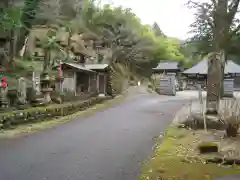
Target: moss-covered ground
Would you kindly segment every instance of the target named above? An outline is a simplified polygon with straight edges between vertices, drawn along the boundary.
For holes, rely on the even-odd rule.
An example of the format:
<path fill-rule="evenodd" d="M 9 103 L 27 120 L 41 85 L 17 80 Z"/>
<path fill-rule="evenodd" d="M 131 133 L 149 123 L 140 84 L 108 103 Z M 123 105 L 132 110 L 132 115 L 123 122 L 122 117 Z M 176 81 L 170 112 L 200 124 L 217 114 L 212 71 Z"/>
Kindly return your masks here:
<path fill-rule="evenodd" d="M 158 140 L 153 156 L 144 164 L 139 180 L 214 180 L 214 178 L 219 176 L 231 174 L 236 174 L 240 173 L 240 168 L 236 167 L 227 168 L 214 164 L 206 164 L 203 160 L 198 154 L 195 150 L 197 142 L 194 135 L 191 131 L 184 129 L 180 129 L 171 125 L 167 130 L 163 138 Z"/>

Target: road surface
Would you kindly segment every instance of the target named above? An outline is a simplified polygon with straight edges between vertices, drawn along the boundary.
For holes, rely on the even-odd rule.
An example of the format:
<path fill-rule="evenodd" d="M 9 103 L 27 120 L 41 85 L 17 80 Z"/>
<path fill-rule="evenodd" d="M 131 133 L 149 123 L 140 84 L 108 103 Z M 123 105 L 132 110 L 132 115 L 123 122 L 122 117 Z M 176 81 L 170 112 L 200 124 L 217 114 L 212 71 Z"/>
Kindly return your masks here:
<path fill-rule="evenodd" d="M 131 93 L 123 102 L 108 109 L 104 110 L 86 118 L 76 118 L 69 123 L 63 124 L 51 129 L 40 132 L 24 137 L 13 139 L 0 141 L 0 179 L 3 180 L 134 180 L 138 176 L 140 169 L 140 163 L 144 161 L 151 153 L 154 142 L 154 137 L 158 136 L 171 122 L 176 112 L 186 101 L 181 97 L 161 96 L 147 93 L 144 89 L 138 89 Z"/>

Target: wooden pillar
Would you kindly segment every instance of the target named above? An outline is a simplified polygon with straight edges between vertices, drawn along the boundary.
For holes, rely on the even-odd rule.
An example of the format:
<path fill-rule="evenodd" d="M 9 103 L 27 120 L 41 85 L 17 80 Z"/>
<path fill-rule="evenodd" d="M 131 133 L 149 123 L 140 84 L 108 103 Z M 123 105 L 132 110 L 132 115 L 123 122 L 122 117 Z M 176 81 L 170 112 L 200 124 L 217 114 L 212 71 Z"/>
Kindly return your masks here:
<path fill-rule="evenodd" d="M 77 90 L 76 92 L 77 86 L 77 73 L 75 71 L 73 75 L 74 83 L 74 91 L 75 97 L 77 94 Z"/>
<path fill-rule="evenodd" d="M 88 75 L 88 91 L 90 94 L 91 88 L 91 75 Z"/>
<path fill-rule="evenodd" d="M 107 78 L 106 80 L 106 75 L 104 73 L 104 93 L 106 96 L 106 82 Z"/>
<path fill-rule="evenodd" d="M 97 72 L 96 77 L 97 75 L 96 79 L 97 87 L 97 91 L 99 94 L 99 74 Z"/>

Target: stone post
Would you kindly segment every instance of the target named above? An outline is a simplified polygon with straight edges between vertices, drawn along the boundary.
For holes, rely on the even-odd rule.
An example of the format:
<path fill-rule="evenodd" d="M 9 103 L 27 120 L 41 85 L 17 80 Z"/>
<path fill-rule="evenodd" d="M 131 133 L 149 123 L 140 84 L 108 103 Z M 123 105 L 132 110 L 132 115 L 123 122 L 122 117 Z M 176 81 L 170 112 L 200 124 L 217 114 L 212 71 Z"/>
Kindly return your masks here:
<path fill-rule="evenodd" d="M 22 77 L 18 79 L 18 83 L 17 88 L 18 99 L 19 101 L 22 105 L 27 103 L 26 98 L 27 100 L 27 96 L 26 93 L 27 87 L 26 82 L 24 77 Z"/>
<path fill-rule="evenodd" d="M 220 103 L 221 84 L 222 76 L 221 58 L 222 54 L 220 53 L 214 52 L 212 53 L 211 53 L 207 56 L 208 64 L 207 84 L 207 93 L 206 110 L 205 114 L 208 115 L 218 115 L 219 101 Z"/>

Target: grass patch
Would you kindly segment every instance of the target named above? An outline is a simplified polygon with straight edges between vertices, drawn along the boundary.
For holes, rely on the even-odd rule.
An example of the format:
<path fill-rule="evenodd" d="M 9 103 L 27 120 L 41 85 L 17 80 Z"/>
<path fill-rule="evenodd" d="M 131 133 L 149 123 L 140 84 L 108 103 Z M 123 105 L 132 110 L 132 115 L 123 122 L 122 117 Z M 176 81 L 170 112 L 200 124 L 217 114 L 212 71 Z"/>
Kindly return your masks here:
<path fill-rule="evenodd" d="M 100 104 L 97 104 L 83 111 L 80 111 L 71 115 L 65 116 L 55 119 L 33 123 L 26 124 L 15 126 L 11 129 L 4 129 L 0 130 L 0 138 L 14 138 L 22 136 L 36 132 L 54 127 L 57 125 L 69 122 L 70 121 L 74 118 L 77 117 L 86 117 L 90 116 L 99 111 L 105 109 L 109 108 L 113 105 L 121 102 L 126 96 L 125 94 L 115 97 L 114 99 L 108 100 Z"/>
<path fill-rule="evenodd" d="M 236 174 L 240 173 L 240 169 L 236 167 L 230 168 L 226 168 L 213 164 L 205 164 L 202 159 L 195 150 L 196 146 L 198 142 L 192 132 L 185 129 L 180 129 L 174 126 L 170 126 L 167 130 L 163 139 L 162 142 L 158 141 L 155 148 L 154 155 L 147 161 L 142 170 L 139 180 L 201 180 L 211 180 L 216 177 L 219 176 L 231 174 Z"/>

